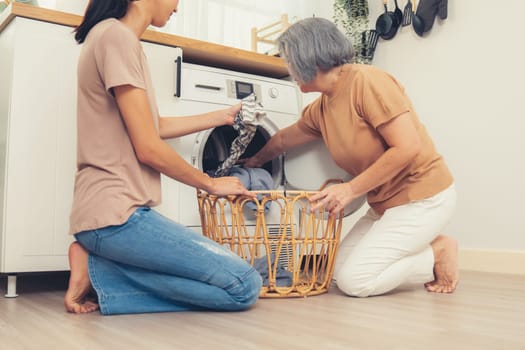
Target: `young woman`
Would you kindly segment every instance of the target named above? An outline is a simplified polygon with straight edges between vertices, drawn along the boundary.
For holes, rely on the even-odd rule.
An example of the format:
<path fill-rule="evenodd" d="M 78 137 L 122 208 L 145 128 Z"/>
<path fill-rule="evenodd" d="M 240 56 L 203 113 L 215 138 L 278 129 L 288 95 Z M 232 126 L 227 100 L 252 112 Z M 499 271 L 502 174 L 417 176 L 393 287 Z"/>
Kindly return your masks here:
<path fill-rule="evenodd" d="M 83 44 L 78 65 L 78 169 L 75 180 L 74 201 L 70 219 L 70 232 L 79 241 L 72 244 L 69 251 L 71 274 L 69 287 L 64 299 L 67 311 L 78 313 L 100 310 L 104 315 L 113 314 L 210 309 L 217 310 L 244 310 L 257 300 L 261 286 L 261 276 L 239 257 L 199 234 L 162 216 L 150 208 L 160 203 L 160 173 L 213 194 L 238 194 L 251 195 L 235 177 L 211 178 L 188 164 L 162 140 L 225 124 L 231 124 L 241 105 L 197 116 L 173 118 L 159 117 L 147 63 L 139 39 L 149 25 L 162 27 L 177 10 L 179 0 L 90 0 L 83 21 L 76 30 L 76 40 Z M 96 295 L 93 301 L 89 297 L 93 289 Z"/>
<path fill-rule="evenodd" d="M 352 64 L 353 52 L 351 44 L 333 23 L 320 17 L 297 21 L 278 38 L 279 51 L 286 61 L 290 74 L 297 82 L 302 92 L 320 92 L 321 96 L 305 108 L 299 121 L 275 134 L 263 149 L 253 157 L 244 161 L 245 166 L 257 167 L 291 148 L 322 137 L 336 163 L 354 177 L 350 182 L 330 186 L 310 199 L 316 203 L 313 209 L 323 206 L 335 215 L 355 199 L 366 193 L 371 209 L 355 225 L 341 244 L 336 264 L 335 275 L 338 287 L 348 295 L 363 297 L 386 293 L 405 283 L 424 283 L 428 291 L 452 293 L 458 281 L 457 248 L 455 239 L 440 234 L 453 213 L 456 197 L 452 176 L 443 159 L 436 150 L 431 139 L 399 82 L 392 76 L 372 66 Z"/>

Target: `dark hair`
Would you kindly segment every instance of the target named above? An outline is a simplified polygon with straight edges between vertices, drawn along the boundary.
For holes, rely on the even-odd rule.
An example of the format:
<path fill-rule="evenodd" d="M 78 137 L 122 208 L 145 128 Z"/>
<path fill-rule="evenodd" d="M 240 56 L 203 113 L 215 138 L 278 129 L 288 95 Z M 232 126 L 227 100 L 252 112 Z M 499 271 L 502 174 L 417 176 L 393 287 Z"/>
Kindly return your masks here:
<path fill-rule="evenodd" d="M 95 25 L 104 20 L 110 18 L 114 18 L 121 19 L 127 12 L 129 3 L 135 0 L 89 0 L 89 3 L 86 9 L 83 20 L 79 26 L 75 28 L 74 32 L 76 32 L 75 36 L 75 40 L 80 44 L 84 42 L 89 32 Z"/>

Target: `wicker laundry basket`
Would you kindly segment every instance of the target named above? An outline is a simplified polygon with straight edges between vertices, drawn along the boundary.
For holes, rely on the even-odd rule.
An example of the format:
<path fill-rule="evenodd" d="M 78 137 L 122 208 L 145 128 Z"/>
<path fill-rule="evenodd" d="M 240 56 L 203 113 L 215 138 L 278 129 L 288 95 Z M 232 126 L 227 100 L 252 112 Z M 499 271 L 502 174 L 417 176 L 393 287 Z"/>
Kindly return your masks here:
<path fill-rule="evenodd" d="M 290 297 L 302 297 L 321 294 L 327 292 L 332 278 L 342 225 L 342 213 L 338 218 L 328 217 L 322 208 L 312 213 L 310 209 L 309 197 L 317 191 L 253 191 L 258 195 L 256 200 L 243 196 L 217 196 L 197 191 L 203 234 L 222 245 L 227 247 L 254 266 L 263 275 L 263 285 L 260 296 L 269 298 Z"/>

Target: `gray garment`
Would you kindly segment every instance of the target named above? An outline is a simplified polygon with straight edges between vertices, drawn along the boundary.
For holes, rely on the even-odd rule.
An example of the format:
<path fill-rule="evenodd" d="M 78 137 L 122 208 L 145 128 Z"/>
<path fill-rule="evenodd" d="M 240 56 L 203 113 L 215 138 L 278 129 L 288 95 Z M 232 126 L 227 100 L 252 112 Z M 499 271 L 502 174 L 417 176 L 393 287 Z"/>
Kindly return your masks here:
<path fill-rule="evenodd" d="M 233 166 L 227 175 L 237 177 L 245 187 L 249 190 L 269 190 L 273 189 L 273 179 L 269 172 L 262 168 L 243 168 L 245 167 Z M 252 202 L 248 202 L 245 206 L 255 212 L 257 208 L 256 204 Z M 266 202 L 264 210 L 267 212 L 270 206 L 270 202 Z M 262 195 L 258 195 L 257 197 L 260 202 L 262 199 Z"/>
<path fill-rule="evenodd" d="M 234 176 L 238 177 L 242 184 L 249 190 L 269 190 L 273 189 L 273 179 L 269 172 L 262 168 L 246 168 L 238 166 L 233 166 L 229 171 L 228 176 Z"/>
<path fill-rule="evenodd" d="M 229 156 L 218 168 L 215 172 L 214 177 L 224 176 L 238 160 L 254 137 L 256 129 L 266 115 L 262 108 L 261 104 L 256 102 L 256 95 L 253 93 L 241 100 L 242 107 L 238 114 L 236 115 L 233 126 L 239 133 L 238 137 L 234 139 L 231 146 Z"/>
<path fill-rule="evenodd" d="M 278 263 L 276 270 L 276 286 L 281 287 L 288 287 L 292 286 L 293 282 L 292 272 L 289 271 L 279 264 Z M 263 286 L 268 286 L 269 273 L 268 270 L 268 256 L 264 256 L 254 260 L 253 268 L 258 271 L 261 276 L 263 280 Z M 275 263 L 275 255 L 273 252 L 270 256 L 270 262 L 272 269 Z"/>

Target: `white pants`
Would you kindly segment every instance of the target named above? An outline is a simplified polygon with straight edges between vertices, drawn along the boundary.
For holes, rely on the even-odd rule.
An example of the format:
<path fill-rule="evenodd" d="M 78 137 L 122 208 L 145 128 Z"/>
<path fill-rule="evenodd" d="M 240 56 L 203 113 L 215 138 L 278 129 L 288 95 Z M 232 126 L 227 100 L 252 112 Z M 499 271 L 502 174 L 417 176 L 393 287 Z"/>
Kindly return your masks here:
<path fill-rule="evenodd" d="M 403 284 L 428 282 L 433 280 L 434 255 L 430 243 L 439 235 L 450 219 L 454 210 L 456 202 L 456 192 L 453 185 L 435 196 L 386 210 L 383 215 L 378 215 L 372 208 L 361 218 L 357 222 L 340 244 L 334 273 L 338 288 L 350 296 L 364 297 L 383 294 Z"/>

